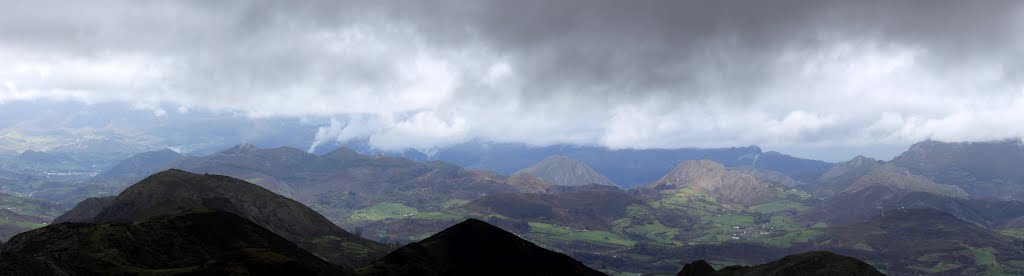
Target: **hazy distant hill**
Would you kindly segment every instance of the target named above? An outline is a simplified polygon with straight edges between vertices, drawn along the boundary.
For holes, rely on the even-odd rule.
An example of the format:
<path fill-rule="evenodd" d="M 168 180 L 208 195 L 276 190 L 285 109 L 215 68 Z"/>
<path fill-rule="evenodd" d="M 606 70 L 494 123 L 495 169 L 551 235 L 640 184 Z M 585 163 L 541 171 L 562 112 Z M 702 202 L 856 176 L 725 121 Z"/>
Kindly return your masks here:
<path fill-rule="evenodd" d="M 1010 140 L 995 142 L 950 143 L 929 140 L 914 144 L 907 151 L 893 159 L 892 164 L 909 169 L 913 173 L 922 175 L 938 183 L 959 186 L 974 197 L 985 197 L 1024 200 L 1024 171 L 1020 168 L 1024 161 L 1024 144 L 1019 140 Z"/>
<path fill-rule="evenodd" d="M 886 164 L 873 169 L 858 179 L 850 186 L 842 192 L 854 192 L 871 187 L 878 186 L 890 187 L 894 189 L 909 192 L 922 192 L 951 197 L 968 197 L 968 193 L 958 186 L 939 184 L 931 181 L 924 177 L 910 173 L 907 169 L 895 166 L 891 164 Z"/>
<path fill-rule="evenodd" d="M 547 250 L 508 232 L 482 221 L 470 219 L 446 229 L 426 239 L 402 247 L 358 271 L 360 275 L 605 275 L 563 254 Z"/>
<path fill-rule="evenodd" d="M 528 173 L 538 177 L 552 184 L 564 186 L 580 186 L 593 184 L 611 186 L 618 186 L 606 177 L 597 172 L 582 162 L 558 155 L 553 155 L 530 167 L 517 172 L 516 174 Z"/>
<path fill-rule="evenodd" d="M 827 171 L 814 181 L 812 185 L 803 186 L 802 188 L 815 195 L 825 197 L 832 196 L 845 190 L 863 176 L 867 174 L 872 170 L 883 165 L 885 162 L 862 156 L 858 156 L 848 161 L 835 164 L 832 168 Z"/>
<path fill-rule="evenodd" d="M 197 208 L 211 209 L 231 212 L 249 220 L 333 262 L 356 267 L 382 255 L 386 247 L 347 232 L 306 206 L 249 183 L 226 176 L 194 174 L 178 170 L 169 170 L 149 177 L 130 187 L 104 206 L 94 217 L 88 217 L 93 211 L 71 210 L 68 214 L 81 214 L 82 217 L 63 216 L 60 221 L 105 223 L 137 221 L 152 217 L 170 215 Z M 92 205 L 79 204 L 75 209 L 84 208 L 95 209 Z"/>
<path fill-rule="evenodd" d="M 799 158 L 775 152 L 764 152 L 757 146 L 710 149 L 681 149 L 613 150 L 601 147 L 571 146 L 561 146 L 534 147 L 518 144 L 488 144 L 468 143 L 443 149 L 433 155 L 430 159 L 447 161 L 467 168 L 492 170 L 501 173 L 510 174 L 533 165 L 552 155 L 559 155 L 582 162 L 623 187 L 630 188 L 650 183 L 665 175 L 683 161 L 704 159 L 716 161 L 730 167 L 746 166 L 776 171 L 801 182 L 810 182 L 830 168 L 831 164 L 826 162 Z"/>
<path fill-rule="evenodd" d="M 507 176 L 468 170 L 441 161 L 417 162 L 399 157 L 363 155 L 346 148 L 341 148 L 322 155 L 311 154 L 301 150 L 285 147 L 270 149 L 260 149 L 246 144 L 206 156 L 183 158 L 171 166 L 192 172 L 221 174 L 243 179 L 266 188 L 274 192 L 307 204 L 342 225 L 351 226 L 369 219 L 401 217 L 408 214 L 438 210 L 453 204 L 467 202 L 483 195 L 518 192 L 527 186 L 510 185 Z"/>
<path fill-rule="evenodd" d="M 169 149 L 140 153 L 120 162 L 96 176 L 91 181 L 126 181 L 133 183 L 157 172 L 167 169 L 169 165 L 185 156 Z"/>
<path fill-rule="evenodd" d="M 1024 202 L 1016 201 L 1001 201 L 982 199 L 970 199 L 944 196 L 925 192 L 910 192 L 883 186 L 873 186 L 853 192 L 842 193 L 826 200 L 803 216 L 811 221 L 821 221 L 836 225 L 840 225 L 865 221 L 888 211 L 904 208 L 931 208 L 952 214 L 963 220 L 992 228 L 1002 227 L 1013 220 L 1024 217 Z"/>

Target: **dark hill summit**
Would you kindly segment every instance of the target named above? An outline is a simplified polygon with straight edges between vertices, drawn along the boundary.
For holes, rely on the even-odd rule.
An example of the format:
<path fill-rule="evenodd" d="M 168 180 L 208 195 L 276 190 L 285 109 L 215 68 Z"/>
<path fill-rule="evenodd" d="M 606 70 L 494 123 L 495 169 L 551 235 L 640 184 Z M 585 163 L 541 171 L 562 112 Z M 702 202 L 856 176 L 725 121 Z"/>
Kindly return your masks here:
<path fill-rule="evenodd" d="M 717 275 L 757 275 L 762 276 L 781 275 L 840 276 L 844 275 L 855 276 L 863 276 L 884 275 L 871 265 L 857 259 L 824 251 L 815 251 L 800 254 L 790 255 L 778 260 L 752 267 L 736 266 L 727 267 L 716 271 L 705 262 L 699 261 L 686 265 L 679 273 L 680 276 Z"/>
<path fill-rule="evenodd" d="M 153 217 L 170 215 L 197 208 L 211 209 L 229 212 L 250 220 L 259 225 L 334 263 L 351 265 L 356 268 L 385 253 L 386 247 L 347 232 L 313 210 L 295 201 L 276 194 L 264 188 L 227 176 L 195 174 L 179 170 L 169 170 L 151 176 L 128 188 L 105 206 L 93 217 L 87 217 L 93 211 L 82 211 L 78 208 L 95 207 L 80 205 L 67 214 L 82 214 L 82 217 L 63 216 L 60 221 L 104 223 L 137 221 Z"/>
<path fill-rule="evenodd" d="M 98 197 L 88 198 L 78 203 L 70 210 L 54 219 L 52 223 L 55 224 L 65 222 L 84 222 L 89 221 L 94 218 L 108 206 L 113 202 L 116 196 L 109 196 L 107 197 Z"/>
<path fill-rule="evenodd" d="M 221 275 L 232 274 L 269 275 L 344 275 L 352 273 L 351 269 L 332 265 L 268 230 L 229 212 L 205 210 L 192 210 L 172 216 L 156 217 L 131 223 L 90 224 L 86 223 L 64 223 L 49 226 L 18 235 L 0 247 L 0 275 L 92 275 L 177 274 Z"/>
<path fill-rule="evenodd" d="M 520 238 L 513 234 L 479 220 L 469 219 L 421 241 L 403 247 L 376 261 L 371 265 L 359 270 L 359 274 L 366 275 L 604 275 L 563 254 L 547 250 Z"/>
<path fill-rule="evenodd" d="M 603 175 L 602 175 L 581 161 L 574 160 L 560 155 L 553 155 L 532 166 L 515 174 L 528 173 L 534 175 L 552 184 L 563 186 L 581 186 L 593 184 L 612 186 L 619 186 Z"/>
<path fill-rule="evenodd" d="M 24 162 L 37 163 L 55 163 L 70 162 L 73 160 L 71 158 L 65 155 L 31 150 L 26 150 L 20 154 L 15 157 L 16 160 Z"/>

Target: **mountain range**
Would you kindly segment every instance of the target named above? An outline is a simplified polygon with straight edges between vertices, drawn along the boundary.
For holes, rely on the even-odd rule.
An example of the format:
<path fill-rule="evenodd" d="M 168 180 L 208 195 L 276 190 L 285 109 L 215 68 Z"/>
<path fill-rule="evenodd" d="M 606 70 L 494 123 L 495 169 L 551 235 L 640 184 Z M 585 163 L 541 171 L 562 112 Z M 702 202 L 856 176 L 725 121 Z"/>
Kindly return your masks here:
<path fill-rule="evenodd" d="M 296 243 L 292 234 L 309 232 L 348 233 L 334 225 L 314 223 L 319 217 L 305 206 L 241 180 L 219 175 L 199 175 L 173 169 L 148 177 L 112 199 L 92 202 L 106 206 L 87 222 L 72 222 L 89 211 L 63 217 L 65 221 L 23 233 L 0 245 L 0 275 L 29 275 L 158 274 L 181 275 L 239 274 L 252 275 L 552 275 L 605 275 L 564 254 L 551 251 L 483 221 L 468 219 L 420 241 L 399 248 L 359 268 L 351 262 L 331 263 L 331 259 L 354 260 L 365 250 L 352 247 L 355 240 L 339 244 L 319 239 L 334 250 L 336 258 L 312 252 L 323 252 Z M 818 266 L 846 265 L 850 261 L 845 257 L 815 260 Z M 765 265 L 786 267 L 807 262 L 788 257 Z M 867 273 L 875 270 L 870 266 L 859 266 L 848 273 Z M 265 217 L 264 210 L 283 210 L 282 216 Z"/>
<path fill-rule="evenodd" d="M 344 147 L 320 155 L 285 147 L 265 149 L 245 144 L 203 156 L 184 156 L 168 150 L 141 154 L 128 159 L 64 194 L 79 197 L 90 196 L 53 222 L 115 224 L 166 217 L 190 210 L 224 211 L 247 219 L 338 267 L 356 269 L 385 254 L 390 245 L 420 242 L 468 219 L 478 219 L 547 249 L 558 251 L 604 273 L 660 273 L 677 270 L 684 261 L 703 259 L 718 271 L 736 265 L 752 267 L 786 255 L 823 249 L 864 260 L 886 273 L 907 274 L 946 272 L 981 274 L 1011 273 L 1024 270 L 1024 264 L 1014 247 L 993 246 L 991 241 L 1013 243 L 1024 238 L 1024 204 L 1013 199 L 1012 191 L 1019 188 L 1011 170 L 982 170 L 945 159 L 978 158 L 977 154 L 997 154 L 995 147 L 1008 154 L 993 159 L 1019 163 L 1011 142 L 975 143 L 944 143 L 925 140 L 890 162 L 860 156 L 836 165 L 806 162 L 753 148 L 699 150 L 712 159 L 682 160 L 645 183 L 622 189 L 608 171 L 589 161 L 582 152 L 606 156 L 643 157 L 656 164 L 684 156 L 660 155 L 655 151 L 588 151 L 577 148 L 548 148 L 555 152 L 507 173 L 467 169 L 442 161 L 416 161 L 396 156 L 366 155 Z M 347 243 L 313 238 L 324 233 L 307 231 L 336 228 L 326 235 L 348 239 L 364 246 L 350 251 L 366 254 L 330 254 Z M 904 239 L 943 250 L 879 250 L 886 244 L 900 244 Z M 318 216 L 295 233 L 285 232 L 286 217 L 313 217 Z M 773 162 L 790 163 L 788 173 L 767 168 Z M 928 225 L 947 225 L 942 235 L 929 235 Z M 279 207 L 270 208 L 243 198 L 260 198 Z M 629 170 L 636 175 L 652 173 L 652 169 L 636 167 Z M 940 171 L 961 171 L 961 177 L 933 173 Z M 238 181 L 203 174 L 218 174 L 243 179 Z M 13 232 L 46 226 L 36 223 Z M 170 183 L 205 183 L 201 185 L 163 185 Z M 1010 193 L 992 197 L 993 189 Z M 291 210 L 276 215 L 266 209 Z M 169 193 L 174 200 L 159 199 Z M 902 221 L 885 220 L 893 215 Z"/>

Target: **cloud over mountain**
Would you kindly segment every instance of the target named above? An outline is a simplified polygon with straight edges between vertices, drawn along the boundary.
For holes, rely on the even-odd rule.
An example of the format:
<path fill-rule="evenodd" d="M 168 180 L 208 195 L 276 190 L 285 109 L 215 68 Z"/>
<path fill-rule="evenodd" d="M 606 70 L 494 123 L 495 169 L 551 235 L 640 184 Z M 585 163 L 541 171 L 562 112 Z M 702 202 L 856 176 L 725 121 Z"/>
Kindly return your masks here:
<path fill-rule="evenodd" d="M 1004 124 L 1024 117 L 1024 4 L 1014 1 L 969 2 L 821 1 L 567 1 L 301 1 L 287 4 L 274 1 L 89 1 L 3 1 L 0 23 L 0 103 L 44 99 L 129 103 L 158 115 L 200 109 L 235 112 L 249 116 L 335 118 L 317 134 L 319 142 L 363 138 L 380 149 L 428 149 L 474 139 L 501 142 L 596 144 L 617 148 L 642 148 L 760 144 L 775 147 L 864 147 L 909 143 L 926 138 L 949 140 L 985 140 L 1024 135 L 1024 127 Z"/>

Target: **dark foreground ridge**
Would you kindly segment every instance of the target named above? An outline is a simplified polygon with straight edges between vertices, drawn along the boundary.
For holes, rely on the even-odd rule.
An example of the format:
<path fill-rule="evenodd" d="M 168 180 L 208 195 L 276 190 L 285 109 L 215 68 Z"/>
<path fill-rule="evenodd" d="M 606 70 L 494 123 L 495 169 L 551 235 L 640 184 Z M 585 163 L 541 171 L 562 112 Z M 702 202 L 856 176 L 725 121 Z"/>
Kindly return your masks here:
<path fill-rule="evenodd" d="M 701 260 L 685 265 L 678 275 L 683 276 L 716 275 L 762 275 L 766 276 L 777 275 L 834 275 L 867 276 L 884 275 L 872 266 L 857 259 L 824 251 L 815 251 L 787 256 L 778 260 L 752 267 L 738 266 L 730 266 L 717 271 L 705 262 Z"/>
<path fill-rule="evenodd" d="M 361 275 L 605 275 L 600 272 L 592 269 L 566 255 L 548 250 L 522 239 L 515 235 L 480 220 L 469 219 L 421 241 L 402 247 L 359 271 Z"/>
<path fill-rule="evenodd" d="M 329 263 L 268 230 L 234 214 L 221 211 L 196 209 L 172 216 L 156 217 L 132 223 L 61 223 L 20 234 L 0 246 L 0 275 L 136 275 L 140 274 L 261 275 L 351 275 L 351 269 Z"/>

